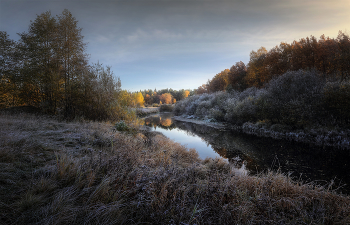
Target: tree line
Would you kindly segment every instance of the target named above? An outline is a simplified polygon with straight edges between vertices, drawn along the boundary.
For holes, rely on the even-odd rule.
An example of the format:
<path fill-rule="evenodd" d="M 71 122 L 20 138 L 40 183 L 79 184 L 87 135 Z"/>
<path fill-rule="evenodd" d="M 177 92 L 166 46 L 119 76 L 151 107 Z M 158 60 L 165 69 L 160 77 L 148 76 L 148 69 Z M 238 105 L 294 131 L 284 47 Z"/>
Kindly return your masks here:
<path fill-rule="evenodd" d="M 62 115 L 66 118 L 82 117 L 97 120 L 102 120 L 107 118 L 116 119 L 126 119 L 128 112 L 128 107 L 132 102 L 128 92 L 121 90 L 121 82 L 119 77 L 115 78 L 110 68 L 99 63 L 88 65 L 88 56 L 85 51 L 86 46 L 81 33 L 82 29 L 78 25 L 78 20 L 66 9 L 54 18 L 49 10 L 37 16 L 35 20 L 31 21 L 27 32 L 19 33 L 19 41 L 13 41 L 5 31 L 0 31 L 0 108 L 28 105 L 40 108 L 45 113 Z"/>
<path fill-rule="evenodd" d="M 45 113 L 62 115 L 66 118 L 82 117 L 95 120 L 114 119 L 131 119 L 133 111 L 128 108 L 139 106 L 156 106 L 160 104 L 172 104 L 189 96 L 194 91 L 165 89 L 159 91 L 151 89 L 133 93 L 121 89 L 121 83 L 119 76 L 115 78 L 110 67 L 106 67 L 99 63 L 88 65 L 88 56 L 85 51 L 86 47 L 81 33 L 82 29 L 78 25 L 78 20 L 66 9 L 59 15 L 54 18 L 49 10 L 37 16 L 35 20 L 31 21 L 27 32 L 19 33 L 19 41 L 11 40 L 5 31 L 0 31 L 0 108 L 4 108 L 27 105 L 36 107 Z"/>
<path fill-rule="evenodd" d="M 178 101 L 182 100 L 188 97 L 189 96 L 194 94 L 194 90 L 183 90 L 185 89 L 177 90 L 173 90 L 172 88 L 168 89 L 169 88 L 165 89 L 162 89 L 157 91 L 156 89 L 152 90 L 152 89 L 145 90 L 133 93 L 134 103 L 135 106 L 158 106 L 162 104 L 174 104 Z"/>
<path fill-rule="evenodd" d="M 267 133 L 271 131 L 285 132 L 298 131 L 302 130 L 301 135 L 305 130 L 315 137 L 323 136 L 314 141 L 326 142 L 340 146 L 348 146 L 347 139 L 349 134 L 350 114 L 350 40 L 349 36 L 340 31 L 336 39 L 322 37 L 318 40 L 312 36 L 308 38 L 295 41 L 291 44 L 282 43 L 268 51 L 263 47 L 250 53 L 250 60 L 247 66 L 242 62 L 238 62 L 230 68 L 215 75 L 212 79 L 195 90 L 196 94 L 177 103 L 174 109 L 175 115 L 187 115 L 209 120 L 220 121 L 245 129 L 259 132 L 265 129 Z M 268 135 L 276 134 L 272 132 Z"/>
<path fill-rule="evenodd" d="M 233 90 L 242 91 L 251 87 L 262 87 L 271 80 L 286 73 L 288 71 L 295 71 L 302 70 L 309 71 L 314 69 L 320 72 L 323 77 L 330 79 L 337 79 L 341 81 L 348 80 L 350 72 L 350 39 L 348 35 L 339 30 L 337 38 L 330 38 L 323 35 L 318 39 L 313 36 L 303 38 L 298 41 L 294 41 L 290 44 L 283 42 L 268 51 L 264 46 L 255 51 L 251 51 L 250 56 L 250 60 L 246 66 L 242 61 L 238 62 L 229 69 L 226 69 L 217 74 L 210 80 L 196 89 L 196 94 L 209 93 L 213 93 L 218 91 Z"/>

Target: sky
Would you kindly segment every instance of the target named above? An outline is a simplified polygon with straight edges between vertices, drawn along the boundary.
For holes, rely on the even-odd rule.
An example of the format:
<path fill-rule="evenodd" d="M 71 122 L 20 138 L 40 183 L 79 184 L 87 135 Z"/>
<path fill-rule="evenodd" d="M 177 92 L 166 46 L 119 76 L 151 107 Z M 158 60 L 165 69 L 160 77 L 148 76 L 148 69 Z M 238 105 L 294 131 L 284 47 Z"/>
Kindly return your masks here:
<path fill-rule="evenodd" d="M 206 0 L 0 0 L 0 30 L 8 33 L 13 40 L 18 40 L 18 33 L 27 31 L 31 20 L 34 21 L 37 15 L 50 10 L 53 16 L 61 14 L 64 9 L 68 9 L 78 21 L 78 25 L 82 30 L 83 40 L 87 45 L 86 51 L 90 56 L 90 64 L 99 62 L 106 66 L 110 66 L 115 76 L 120 77 L 122 84 L 122 89 L 133 91 L 148 89 L 162 89 L 171 88 L 175 90 L 186 89 L 194 89 L 205 83 L 223 70 L 229 68 L 237 62 L 241 61 L 247 64 L 249 60 L 249 53 L 263 46 L 268 50 L 282 42 L 290 43 L 312 35 L 318 38 L 323 34 L 327 37 L 335 38 L 340 30 L 348 34 L 350 33 L 350 0 Z"/>

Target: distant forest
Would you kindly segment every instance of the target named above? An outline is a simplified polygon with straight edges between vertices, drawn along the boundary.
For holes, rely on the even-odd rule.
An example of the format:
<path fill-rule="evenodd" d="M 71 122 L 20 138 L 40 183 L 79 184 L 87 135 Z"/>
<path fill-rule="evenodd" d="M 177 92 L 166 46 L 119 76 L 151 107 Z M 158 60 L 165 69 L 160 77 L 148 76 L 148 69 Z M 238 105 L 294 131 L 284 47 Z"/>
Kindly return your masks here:
<path fill-rule="evenodd" d="M 194 90 L 183 90 L 185 89 L 178 90 L 174 90 L 170 88 L 170 89 L 154 90 L 150 89 L 141 91 L 135 94 L 139 96 L 135 98 L 138 100 L 136 100 L 137 106 L 157 106 L 161 104 L 174 104 L 178 101 L 180 101 L 188 97 L 189 96 L 194 94 Z M 144 99 L 142 100 L 144 101 L 139 101 L 140 98 Z"/>

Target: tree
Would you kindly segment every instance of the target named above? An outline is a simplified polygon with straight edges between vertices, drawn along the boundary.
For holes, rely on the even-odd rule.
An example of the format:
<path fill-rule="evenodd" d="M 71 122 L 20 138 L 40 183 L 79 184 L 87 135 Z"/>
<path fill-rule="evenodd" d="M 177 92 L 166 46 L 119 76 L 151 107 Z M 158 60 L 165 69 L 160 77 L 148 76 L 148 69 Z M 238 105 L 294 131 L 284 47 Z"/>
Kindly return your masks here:
<path fill-rule="evenodd" d="M 60 72 L 64 79 L 64 88 L 65 110 L 65 115 L 68 116 L 73 113 L 73 107 L 74 101 L 73 97 L 75 89 L 73 89 L 74 83 L 79 77 L 85 69 L 87 59 L 85 52 L 85 48 L 86 44 L 83 41 L 83 37 L 81 33 L 82 29 L 77 26 L 78 21 L 72 15 L 66 8 L 58 18 L 58 37 L 59 47 L 58 52 L 61 62 L 61 68 L 62 68 Z"/>
<path fill-rule="evenodd" d="M 247 72 L 246 81 L 247 82 L 249 86 L 253 86 L 260 87 L 266 82 L 270 79 L 268 71 L 265 64 L 265 59 L 268 52 L 267 51 L 265 47 L 261 47 L 256 51 L 252 51 L 250 54 L 250 60 L 248 64 L 248 68 Z"/>
<path fill-rule="evenodd" d="M 230 68 L 230 70 L 228 74 L 228 81 L 231 86 L 234 90 L 241 91 L 243 91 L 246 87 L 247 86 L 244 78 L 246 77 L 247 73 L 247 69 L 245 65 L 241 60 L 240 62 L 238 62 Z"/>
<path fill-rule="evenodd" d="M 81 29 L 77 27 L 77 21 L 68 10 L 64 10 L 56 19 L 52 17 L 50 11 L 41 14 L 30 24 L 28 32 L 24 32 L 20 34 L 20 38 L 19 49 L 21 50 L 22 58 L 21 80 L 23 83 L 21 87 L 22 98 L 29 104 L 41 107 L 45 111 L 52 113 L 56 112 L 57 108 L 64 108 L 64 113 L 66 117 L 70 117 L 74 115 L 74 109 L 80 100 L 82 81 L 87 79 L 88 67 L 85 52 L 85 45 L 82 40 Z"/>
<path fill-rule="evenodd" d="M 136 106 L 139 107 L 143 107 L 145 102 L 144 99 L 144 98 L 141 92 L 139 92 L 135 94 L 135 98 Z"/>
<path fill-rule="evenodd" d="M 190 95 L 190 91 L 189 90 L 185 90 L 184 93 L 184 98 L 186 98 Z"/>
<path fill-rule="evenodd" d="M 226 70 L 219 72 L 221 73 L 216 74 L 214 78 L 210 81 L 209 82 L 208 88 L 209 92 L 211 92 L 224 91 L 229 83 L 228 78 L 229 69 L 224 69 Z"/>
<path fill-rule="evenodd" d="M 342 81 L 348 78 L 350 73 L 350 39 L 349 35 L 344 34 L 342 31 L 339 31 L 338 35 L 337 40 L 339 47 L 340 51 L 340 55 L 338 63 L 338 69 L 340 72 Z"/>
<path fill-rule="evenodd" d="M 146 94 L 144 99 L 146 104 L 148 105 L 152 104 L 151 100 L 151 96 L 148 94 Z"/>
<path fill-rule="evenodd" d="M 3 108 L 11 106 L 15 106 L 19 101 L 18 96 L 18 76 L 17 69 L 18 71 L 18 66 L 16 62 L 16 42 L 10 39 L 8 34 L 4 31 L 0 31 L 0 108 Z"/>
<path fill-rule="evenodd" d="M 198 87 L 195 91 L 195 93 L 199 95 L 204 93 L 208 93 L 208 85 L 206 84 L 202 84 L 202 85 Z"/>
<path fill-rule="evenodd" d="M 59 60 L 57 52 L 58 48 L 59 48 L 57 38 L 57 24 L 55 18 L 52 17 L 50 11 L 48 11 L 37 16 L 37 18 L 30 24 L 28 32 L 24 32 L 20 34 L 20 40 L 19 47 L 21 51 L 22 61 L 21 81 L 26 84 L 21 85 L 21 95 L 28 104 L 36 106 L 40 106 L 46 110 L 51 112 L 55 112 L 56 105 L 60 98 L 59 93 L 60 86 L 59 88 L 60 79 L 58 70 L 59 66 Z"/>
<path fill-rule="evenodd" d="M 171 104 L 172 102 L 172 98 L 173 98 L 171 94 L 169 93 L 165 93 L 161 95 L 160 98 L 161 102 L 164 104 Z"/>

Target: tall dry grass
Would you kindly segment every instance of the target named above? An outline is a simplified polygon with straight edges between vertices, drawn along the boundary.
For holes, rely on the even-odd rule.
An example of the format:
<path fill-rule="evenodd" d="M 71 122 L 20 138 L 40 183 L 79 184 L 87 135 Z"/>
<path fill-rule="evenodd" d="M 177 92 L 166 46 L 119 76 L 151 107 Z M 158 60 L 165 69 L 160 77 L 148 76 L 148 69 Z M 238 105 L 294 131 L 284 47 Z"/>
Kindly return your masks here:
<path fill-rule="evenodd" d="M 41 118 L 28 115 L 13 116 L 9 115 L 0 115 L 0 221 L 4 224 L 139 224 L 143 223 L 160 224 L 350 224 L 350 197 L 336 194 L 325 187 L 318 187 L 311 183 L 303 184 L 293 181 L 285 175 L 270 172 L 256 176 L 242 175 L 223 160 L 217 159 L 200 160 L 194 148 L 189 150 L 183 146 L 170 140 L 159 133 L 142 130 L 135 132 L 119 132 L 115 130 L 113 124 L 89 122 L 64 123 L 47 118 Z"/>

